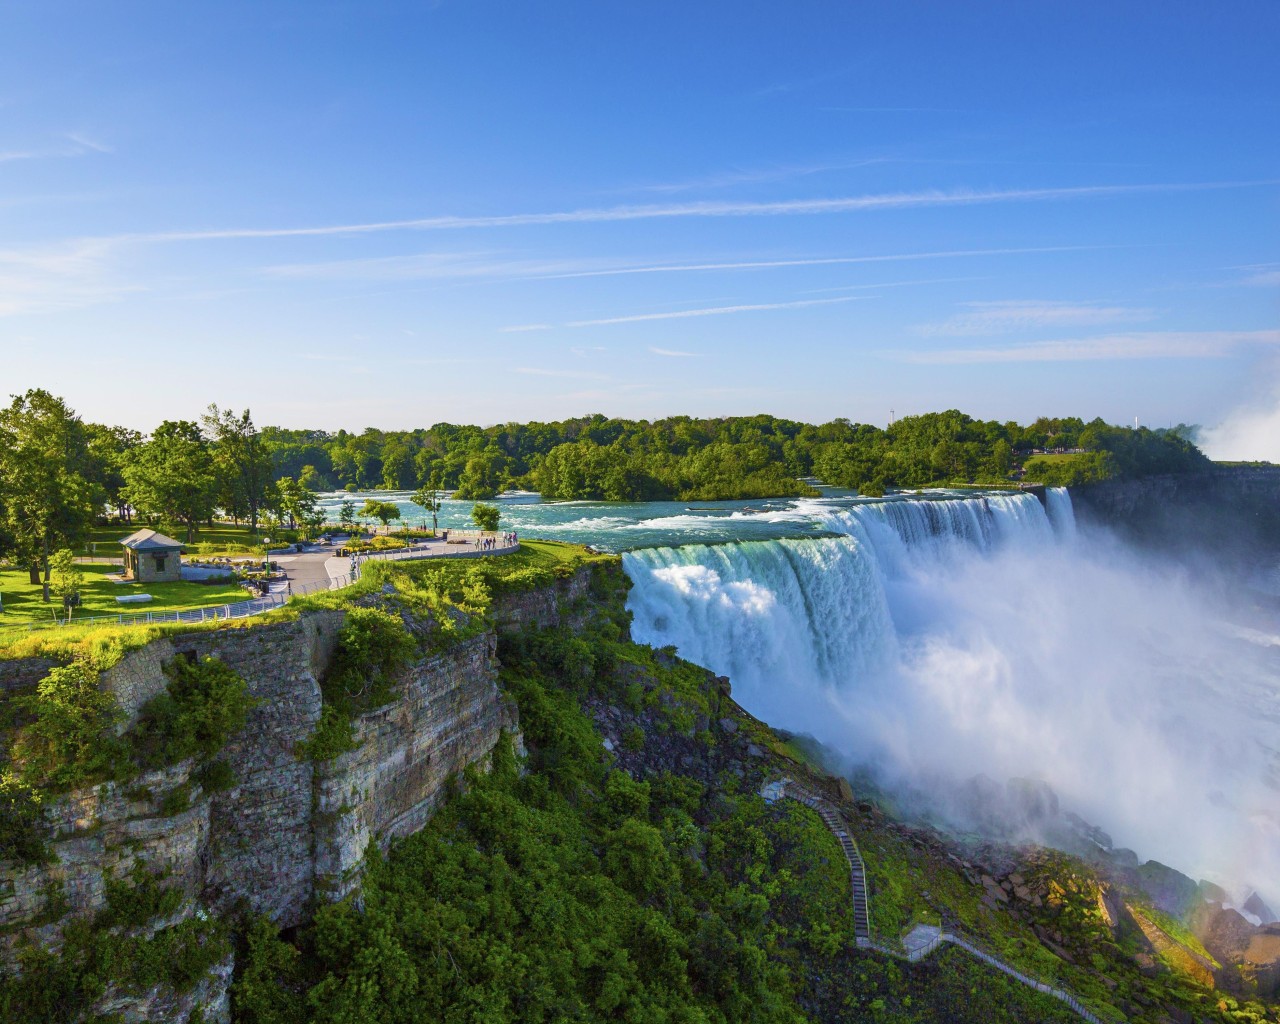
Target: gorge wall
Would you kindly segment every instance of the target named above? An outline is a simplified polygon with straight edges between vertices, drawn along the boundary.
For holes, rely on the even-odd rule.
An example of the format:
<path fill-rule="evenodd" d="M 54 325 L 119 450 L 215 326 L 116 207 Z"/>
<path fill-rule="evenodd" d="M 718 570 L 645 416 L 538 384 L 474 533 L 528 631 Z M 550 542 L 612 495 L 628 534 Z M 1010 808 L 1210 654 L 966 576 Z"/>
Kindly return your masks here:
<path fill-rule="evenodd" d="M 1280 466 L 1258 465 L 1217 465 L 1205 472 L 1105 481 L 1069 489 L 1079 522 L 1110 526 L 1132 541 L 1166 549 L 1192 549 L 1216 555 L 1231 555 L 1259 549 L 1280 551 Z"/>
<path fill-rule="evenodd" d="M 318 901 L 338 899 L 354 890 L 369 843 L 385 844 L 422 828 L 445 797 L 450 779 L 472 764 L 484 764 L 504 733 L 520 744 L 515 706 L 497 689 L 496 629 L 569 622 L 585 613 L 591 571 L 582 570 L 565 580 L 495 600 L 495 627 L 413 660 L 401 673 L 393 702 L 361 715 L 353 723 L 357 748 L 326 761 L 308 760 L 300 747 L 316 730 L 322 707 L 321 681 L 332 664 L 345 612 L 311 610 L 294 621 L 169 636 L 133 651 L 100 676 L 100 687 L 113 693 L 124 715 L 121 730 L 137 720 L 139 709 L 168 685 L 164 667 L 174 659 L 216 657 L 242 676 L 255 703 L 244 726 L 218 755 L 234 772 L 234 786 L 213 795 L 201 791 L 190 760 L 122 783 L 109 782 L 72 791 L 45 805 L 50 863 L 24 866 L 0 861 L 0 968 L 14 968 L 24 943 L 58 950 L 67 924 L 100 918 L 110 903 L 109 886 L 140 877 L 157 878 L 183 895 L 177 910 L 133 931 L 150 936 L 192 919 L 250 912 L 266 914 L 283 929 L 303 923 Z M 198 1007 L 207 1023 L 230 1021 L 228 991 L 233 965 L 230 953 L 188 991 L 108 992 L 94 1009 L 129 1022 L 185 1022 Z M 0 693 L 32 686 L 54 663 L 34 660 L 0 662 Z M 409 622 L 410 629 L 429 630 L 430 623 Z"/>

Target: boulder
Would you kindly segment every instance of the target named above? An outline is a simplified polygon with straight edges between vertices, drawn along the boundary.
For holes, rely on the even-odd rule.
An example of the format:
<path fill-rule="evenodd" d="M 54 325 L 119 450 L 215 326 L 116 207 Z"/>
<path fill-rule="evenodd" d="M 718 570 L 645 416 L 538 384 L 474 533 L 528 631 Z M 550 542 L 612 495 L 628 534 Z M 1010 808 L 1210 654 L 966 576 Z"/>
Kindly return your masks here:
<path fill-rule="evenodd" d="M 1275 922 L 1278 920 L 1276 915 L 1260 897 L 1257 892 L 1253 892 L 1244 903 L 1242 908 L 1245 912 L 1258 917 L 1263 925 Z"/>
<path fill-rule="evenodd" d="M 1175 869 L 1153 860 L 1145 863 L 1134 871 L 1135 882 L 1151 899 L 1158 909 L 1182 921 L 1200 902 L 1200 889 L 1196 882 Z"/>

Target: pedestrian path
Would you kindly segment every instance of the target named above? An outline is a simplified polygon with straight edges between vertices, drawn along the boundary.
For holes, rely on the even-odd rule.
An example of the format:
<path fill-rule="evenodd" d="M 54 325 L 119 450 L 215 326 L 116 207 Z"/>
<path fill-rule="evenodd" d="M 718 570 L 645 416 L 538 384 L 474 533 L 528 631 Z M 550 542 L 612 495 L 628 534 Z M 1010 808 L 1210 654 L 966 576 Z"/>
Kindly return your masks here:
<path fill-rule="evenodd" d="M 864 860 L 842 816 L 831 803 L 790 779 L 784 778 L 767 784 L 760 793 L 769 803 L 784 798 L 793 799 L 815 810 L 839 842 L 850 867 L 855 939 L 858 948 L 870 949 L 913 962 L 923 959 L 945 942 L 963 949 L 983 962 L 1022 983 L 1062 1002 L 1091 1024 L 1103 1024 L 1102 1020 L 1070 993 L 1044 980 L 1018 970 L 982 948 L 973 940 L 948 931 L 940 926 L 918 924 L 896 945 L 876 939 L 870 928 L 869 893 Z"/>
<path fill-rule="evenodd" d="M 267 592 L 255 598 L 213 606 L 167 612 L 146 612 L 76 618 L 72 625 L 148 625 L 168 623 L 197 623 L 247 618 L 282 607 L 295 597 L 318 591 L 342 589 L 358 580 L 363 565 L 370 561 L 393 561 L 435 558 L 470 558 L 505 555 L 517 551 L 520 545 L 513 534 L 490 534 L 477 531 L 450 531 L 451 542 L 436 538 L 410 544 L 402 549 L 363 553 L 348 557 L 336 557 L 331 547 L 314 545 L 299 553 L 271 552 L 267 557 L 282 569 L 285 577 L 271 580 Z M 61 627 L 67 622 L 32 624 L 31 629 Z"/>

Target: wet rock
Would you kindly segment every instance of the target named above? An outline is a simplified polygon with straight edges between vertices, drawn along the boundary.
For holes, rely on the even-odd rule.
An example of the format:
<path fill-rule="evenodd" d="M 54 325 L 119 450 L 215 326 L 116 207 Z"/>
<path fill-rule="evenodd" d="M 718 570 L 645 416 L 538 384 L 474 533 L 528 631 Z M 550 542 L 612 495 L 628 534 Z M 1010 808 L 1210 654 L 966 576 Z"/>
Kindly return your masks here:
<path fill-rule="evenodd" d="M 738 730 L 738 723 L 731 718 L 726 717 L 719 720 L 718 725 L 723 732 L 728 735 L 734 735 Z"/>
<path fill-rule="evenodd" d="M 1229 901 L 1228 895 L 1224 889 L 1212 882 L 1203 879 L 1198 882 L 1199 893 L 1204 900 L 1221 904 Z"/>
<path fill-rule="evenodd" d="M 762 758 L 766 756 L 766 752 L 765 749 L 753 743 L 748 745 L 747 750 L 747 756 L 754 758 Z"/>
<path fill-rule="evenodd" d="M 1276 915 L 1259 896 L 1255 891 L 1244 903 L 1242 909 L 1246 912 L 1259 918 L 1263 925 L 1278 921 Z"/>
<path fill-rule="evenodd" d="M 1153 859 L 1140 866 L 1134 873 L 1136 884 L 1150 897 L 1157 908 L 1181 920 L 1200 902 L 1199 886 L 1184 874 Z"/>

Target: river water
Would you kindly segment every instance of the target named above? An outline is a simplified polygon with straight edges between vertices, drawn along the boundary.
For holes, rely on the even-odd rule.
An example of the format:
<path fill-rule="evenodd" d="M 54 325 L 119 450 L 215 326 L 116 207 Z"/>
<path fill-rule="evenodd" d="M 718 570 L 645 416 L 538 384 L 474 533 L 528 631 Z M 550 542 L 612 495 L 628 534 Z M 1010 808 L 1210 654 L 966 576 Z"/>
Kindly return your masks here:
<path fill-rule="evenodd" d="M 1239 892 L 1255 886 L 1273 906 L 1280 902 L 1280 624 L 1271 605 L 1241 582 L 1133 551 L 1103 531 L 1077 530 L 1068 492 L 1052 488 L 1043 501 L 1023 492 L 929 492 L 874 500 L 828 490 L 821 499 L 629 504 L 586 502 L 542 504 L 534 494 L 501 498 L 503 529 L 620 552 L 633 587 L 629 602 L 637 641 L 676 648 L 682 655 L 731 678 L 737 700 L 773 725 L 813 735 L 902 801 L 937 819 L 973 825 L 973 780 L 1034 779 L 1048 784 L 1067 808 L 1105 829 L 1117 843 Z M 471 502 L 445 502 L 440 525 L 468 527 Z M 377 493 L 418 525 L 424 517 L 405 494 Z M 343 495 L 324 499 L 331 517 Z"/>

